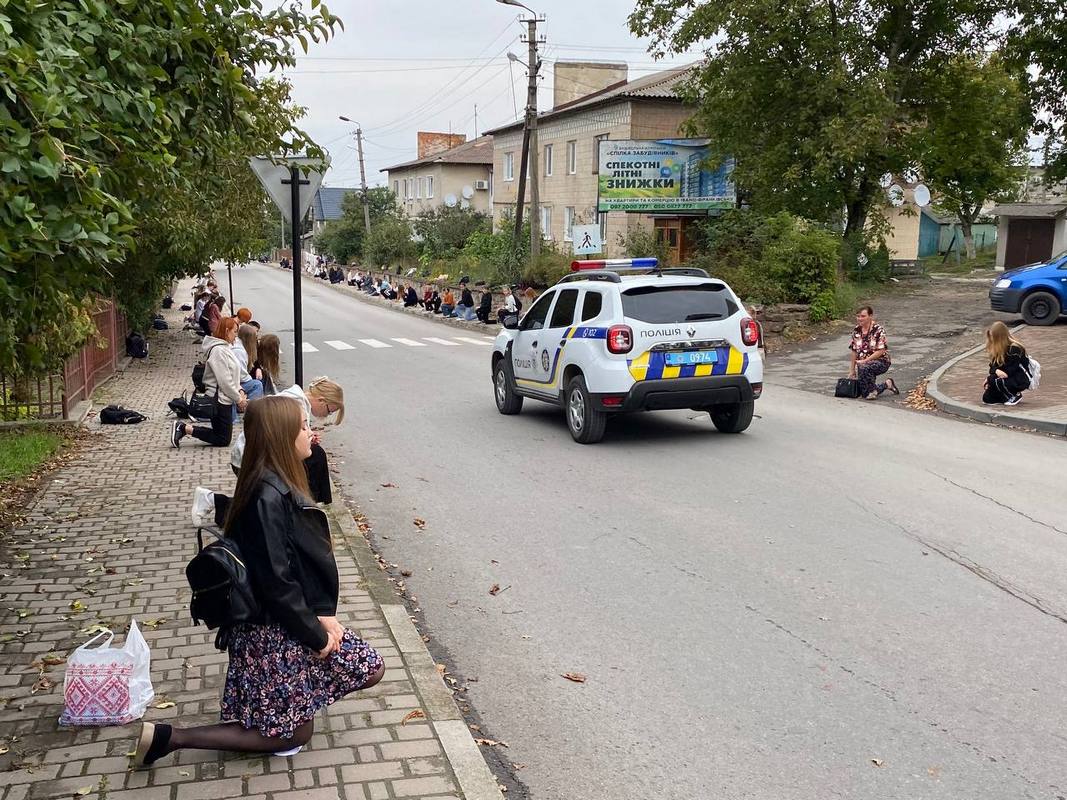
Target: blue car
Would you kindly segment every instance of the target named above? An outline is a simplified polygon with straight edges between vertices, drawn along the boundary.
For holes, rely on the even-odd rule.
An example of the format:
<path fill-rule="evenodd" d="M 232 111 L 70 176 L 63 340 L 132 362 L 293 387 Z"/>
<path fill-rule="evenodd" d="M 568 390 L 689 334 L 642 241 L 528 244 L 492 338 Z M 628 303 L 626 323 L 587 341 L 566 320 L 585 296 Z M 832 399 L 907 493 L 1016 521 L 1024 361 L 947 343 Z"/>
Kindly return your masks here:
<path fill-rule="evenodd" d="M 992 310 L 1010 313 L 1020 313 L 1026 323 L 1030 325 L 1053 325 L 1063 313 L 1067 313 L 1067 250 L 1044 262 L 1019 267 L 1005 272 L 991 287 L 989 294 Z"/>

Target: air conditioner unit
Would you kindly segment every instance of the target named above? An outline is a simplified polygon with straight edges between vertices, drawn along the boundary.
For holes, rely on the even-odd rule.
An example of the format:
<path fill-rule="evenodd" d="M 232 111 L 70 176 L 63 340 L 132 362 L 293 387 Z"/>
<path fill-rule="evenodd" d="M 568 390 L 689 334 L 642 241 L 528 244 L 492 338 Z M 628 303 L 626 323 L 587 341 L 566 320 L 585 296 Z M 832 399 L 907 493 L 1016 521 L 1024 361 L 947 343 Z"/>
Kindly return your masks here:
<path fill-rule="evenodd" d="M 489 182 L 486 180 L 479 180 L 475 181 L 473 185 L 476 190 L 489 190 Z"/>

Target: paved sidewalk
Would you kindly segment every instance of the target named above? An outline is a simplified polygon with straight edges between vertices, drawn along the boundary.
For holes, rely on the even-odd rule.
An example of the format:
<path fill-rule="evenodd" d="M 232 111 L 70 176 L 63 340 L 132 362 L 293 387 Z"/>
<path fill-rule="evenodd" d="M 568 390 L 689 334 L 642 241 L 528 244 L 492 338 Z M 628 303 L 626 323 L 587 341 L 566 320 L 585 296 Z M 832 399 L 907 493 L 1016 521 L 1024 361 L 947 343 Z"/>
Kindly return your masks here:
<path fill-rule="evenodd" d="M 316 732 L 306 751 L 293 758 L 255 757 L 186 750 L 148 771 L 130 771 L 128 758 L 140 723 L 96 729 L 60 729 L 64 665 L 57 662 L 90 637 L 89 629 L 98 623 L 114 628 L 118 645 L 132 615 L 136 618 L 152 651 L 152 677 L 157 697 L 144 719 L 200 724 L 217 721 L 227 655 L 213 648 L 213 633 L 191 624 L 184 568 L 196 545 L 190 514 L 192 491 L 199 484 L 230 493 L 234 483 L 226 450 L 185 443 L 177 452 L 167 442 L 166 402 L 187 386 L 197 347 L 175 311 L 164 312 L 172 328 L 151 337 L 151 358 L 136 362 L 104 388 L 96 406 L 115 401 L 151 416 L 142 425 L 103 427 L 92 417 L 88 427 L 97 434 L 76 459 L 57 472 L 39 496 L 24 525 L 0 541 L 0 800 L 86 797 L 113 800 L 203 800 L 249 796 L 263 800 L 386 800 L 390 798 L 501 798 L 497 786 L 413 624 L 387 582 L 375 568 L 374 557 L 346 509 L 336 502 L 331 514 L 342 588 L 338 616 L 384 654 L 387 670 L 381 684 L 336 703 L 316 718 Z"/>
<path fill-rule="evenodd" d="M 987 406 L 981 403 L 983 381 L 988 373 L 988 362 L 983 343 L 948 362 L 931 377 L 927 392 L 947 412 L 981 421 L 1016 427 L 1026 427 L 1067 437 L 1067 324 L 1044 327 L 1021 326 L 1012 333 L 1043 366 L 1039 390 L 1024 393 L 1023 402 L 1013 407 Z"/>

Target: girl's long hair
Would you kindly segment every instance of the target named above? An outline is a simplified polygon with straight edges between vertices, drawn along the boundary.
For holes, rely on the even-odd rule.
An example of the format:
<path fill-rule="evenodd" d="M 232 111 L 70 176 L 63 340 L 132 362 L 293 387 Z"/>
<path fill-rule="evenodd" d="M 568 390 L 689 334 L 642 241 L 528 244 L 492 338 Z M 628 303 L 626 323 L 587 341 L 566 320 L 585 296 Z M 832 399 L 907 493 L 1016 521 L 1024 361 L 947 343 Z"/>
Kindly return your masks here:
<path fill-rule="evenodd" d="M 1023 344 L 1011 336 L 1009 329 L 1003 321 L 996 321 L 986 330 L 986 351 L 991 363 L 1000 367 L 1004 364 L 1008 351 L 1013 344 L 1025 351 Z"/>
<path fill-rule="evenodd" d="M 238 327 L 238 323 L 235 319 L 228 317 L 222 317 L 216 325 L 212 335 L 216 338 L 226 340 L 229 335 L 234 329 Z"/>
<path fill-rule="evenodd" d="M 259 339 L 257 349 L 258 361 L 260 365 L 270 376 L 273 382 L 278 383 L 280 371 L 280 339 L 276 335 L 266 334 Z"/>
<path fill-rule="evenodd" d="M 238 329 L 238 337 L 247 354 L 249 367 L 257 361 L 257 332 L 254 327 L 246 323 L 241 323 Z"/>
<path fill-rule="evenodd" d="M 249 403 L 245 413 L 244 428 L 246 441 L 241 468 L 234 494 L 227 513 L 224 528 L 227 536 L 231 535 L 234 525 L 257 491 L 265 471 L 269 469 L 288 485 L 298 503 L 308 503 L 310 495 L 304 464 L 296 450 L 296 438 L 305 421 L 303 409 L 299 401 L 293 398 L 278 395 L 259 398 Z"/>

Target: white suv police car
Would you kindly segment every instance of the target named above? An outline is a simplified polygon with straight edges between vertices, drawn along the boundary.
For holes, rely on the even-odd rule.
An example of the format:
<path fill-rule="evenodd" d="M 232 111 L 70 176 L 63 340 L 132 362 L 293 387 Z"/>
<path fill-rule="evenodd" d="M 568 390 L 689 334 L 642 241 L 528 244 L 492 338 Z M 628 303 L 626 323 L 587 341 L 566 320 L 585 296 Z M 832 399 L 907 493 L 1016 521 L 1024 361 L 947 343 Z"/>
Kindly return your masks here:
<path fill-rule="evenodd" d="M 761 337 L 759 325 L 749 317 L 737 296 L 724 282 L 709 277 L 702 269 L 656 269 L 656 259 L 573 262 L 573 272 L 539 297 L 522 318 L 508 317 L 494 343 L 492 373 L 496 405 L 501 414 L 517 414 L 526 397 L 562 406 L 572 437 L 581 444 L 601 441 L 608 414 L 663 409 L 691 409 L 707 411 L 716 429 L 735 434 L 746 430 L 753 418 L 754 402 L 762 393 L 763 363 L 759 348 Z"/>

